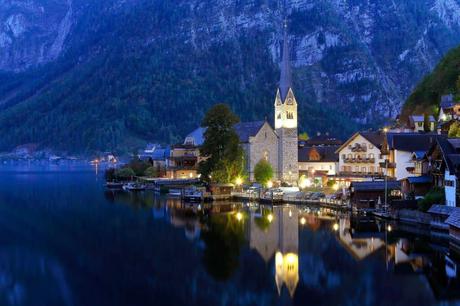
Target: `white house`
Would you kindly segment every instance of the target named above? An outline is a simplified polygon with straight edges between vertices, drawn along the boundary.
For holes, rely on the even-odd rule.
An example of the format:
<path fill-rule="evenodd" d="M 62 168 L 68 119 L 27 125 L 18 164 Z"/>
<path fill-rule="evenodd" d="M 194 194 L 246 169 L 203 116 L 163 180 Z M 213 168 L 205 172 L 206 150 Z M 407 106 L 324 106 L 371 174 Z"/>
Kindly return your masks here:
<path fill-rule="evenodd" d="M 384 132 L 357 132 L 340 147 L 336 152 L 339 156 L 338 170 L 340 176 L 361 177 L 361 178 L 368 177 L 379 176 L 383 175 L 383 171 L 379 164 L 385 161 L 381 151 L 382 145 L 384 141 Z"/>
<path fill-rule="evenodd" d="M 321 175 L 330 176 L 336 175 L 338 171 L 338 167 L 339 157 L 336 151 L 340 146 L 315 146 L 313 147 L 299 147 L 299 174 L 307 176 Z"/>

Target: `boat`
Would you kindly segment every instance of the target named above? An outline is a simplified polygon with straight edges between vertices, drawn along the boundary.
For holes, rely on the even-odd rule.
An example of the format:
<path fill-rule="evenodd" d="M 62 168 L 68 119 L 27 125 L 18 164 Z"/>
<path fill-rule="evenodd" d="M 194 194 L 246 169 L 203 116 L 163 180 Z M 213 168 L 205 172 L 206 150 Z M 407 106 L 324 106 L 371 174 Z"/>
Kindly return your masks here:
<path fill-rule="evenodd" d="M 106 182 L 106 188 L 111 189 L 122 189 L 124 184 L 125 183 L 119 182 Z"/>
<path fill-rule="evenodd" d="M 169 189 L 168 196 L 175 197 L 180 197 L 182 194 L 182 190 L 180 189 Z"/>
<path fill-rule="evenodd" d="M 123 190 L 128 191 L 142 191 L 146 189 L 146 186 L 142 184 L 133 182 L 132 182 L 125 184 L 122 186 Z"/>
<path fill-rule="evenodd" d="M 183 196 L 183 200 L 185 201 L 194 202 L 201 202 L 203 199 L 203 192 L 194 187 L 195 188 L 189 188 L 184 190 Z"/>

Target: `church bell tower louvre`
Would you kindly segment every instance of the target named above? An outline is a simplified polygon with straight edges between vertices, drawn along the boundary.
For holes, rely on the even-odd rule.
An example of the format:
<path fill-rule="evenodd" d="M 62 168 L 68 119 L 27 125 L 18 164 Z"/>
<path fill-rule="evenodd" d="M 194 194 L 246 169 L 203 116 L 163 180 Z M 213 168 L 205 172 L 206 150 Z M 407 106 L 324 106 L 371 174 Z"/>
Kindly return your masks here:
<path fill-rule="evenodd" d="M 298 163 L 298 121 L 297 102 L 292 89 L 292 79 L 290 63 L 289 44 L 287 30 L 287 23 L 285 20 L 283 28 L 283 38 L 282 59 L 280 67 L 280 77 L 279 86 L 276 93 L 275 102 L 275 129 L 279 138 L 278 147 L 278 155 L 279 167 L 278 171 L 280 180 L 292 184 L 297 184 L 299 176 Z"/>

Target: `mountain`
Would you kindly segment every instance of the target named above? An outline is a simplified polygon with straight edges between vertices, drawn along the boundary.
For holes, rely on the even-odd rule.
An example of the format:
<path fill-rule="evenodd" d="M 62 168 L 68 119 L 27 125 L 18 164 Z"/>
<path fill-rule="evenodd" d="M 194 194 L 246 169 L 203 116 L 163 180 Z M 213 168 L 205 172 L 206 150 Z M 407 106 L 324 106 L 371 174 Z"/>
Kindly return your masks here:
<path fill-rule="evenodd" d="M 402 111 L 402 115 L 403 119 L 410 114 L 424 114 L 424 113 L 437 115 L 439 110 L 439 106 L 442 95 L 449 94 L 460 94 L 460 47 L 456 47 L 447 53 L 447 54 L 440 62 L 433 71 L 420 82 L 404 104 Z"/>
<path fill-rule="evenodd" d="M 0 150 L 8 150 L 20 144 L 31 143 L 60 150 L 76 152 L 91 152 L 97 150 L 129 150 L 148 141 L 176 142 L 197 126 L 208 108 L 218 102 L 227 102 L 243 120 L 272 119 L 275 90 L 278 80 L 282 24 L 285 15 L 288 23 L 295 94 L 299 103 L 300 129 L 310 132 L 329 131 L 344 137 L 359 128 L 375 127 L 399 112 L 403 102 L 418 81 L 431 70 L 447 51 L 460 43 L 460 0 L 409 0 L 405 1 L 331 0 L 286 0 L 286 9 L 282 0 L 33 0 L 22 1 L 0 0 L 0 136 Z"/>

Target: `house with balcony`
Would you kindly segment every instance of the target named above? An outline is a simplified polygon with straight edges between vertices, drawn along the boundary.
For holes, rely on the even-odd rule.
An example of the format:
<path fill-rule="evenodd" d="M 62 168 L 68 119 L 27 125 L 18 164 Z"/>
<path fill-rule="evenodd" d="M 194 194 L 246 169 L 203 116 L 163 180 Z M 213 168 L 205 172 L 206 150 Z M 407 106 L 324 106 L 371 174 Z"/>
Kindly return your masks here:
<path fill-rule="evenodd" d="M 371 180 L 377 177 L 383 178 L 384 174 L 384 170 L 380 165 L 385 162 L 386 146 L 384 133 L 380 131 L 367 131 L 363 132 L 357 132 L 341 146 L 335 151 L 339 156 L 337 180 L 358 181 Z"/>
<path fill-rule="evenodd" d="M 171 148 L 169 157 L 167 158 L 167 162 L 166 177 L 175 179 L 196 178 L 198 174 L 198 165 L 200 161 L 200 156 L 199 147 L 191 145 L 178 144 Z"/>

